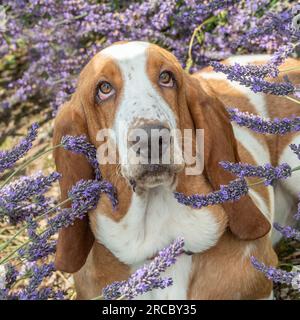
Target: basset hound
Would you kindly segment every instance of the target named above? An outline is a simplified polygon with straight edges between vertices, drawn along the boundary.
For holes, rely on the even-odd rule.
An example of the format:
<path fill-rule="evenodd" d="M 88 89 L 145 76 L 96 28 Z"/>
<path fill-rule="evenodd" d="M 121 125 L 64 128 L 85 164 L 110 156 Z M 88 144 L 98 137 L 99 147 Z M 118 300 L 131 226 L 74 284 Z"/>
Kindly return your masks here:
<path fill-rule="evenodd" d="M 118 42 L 96 54 L 81 72 L 76 91 L 68 102 L 61 107 L 55 121 L 54 144 L 59 143 L 63 135 L 86 135 L 92 144 L 99 148 L 105 141 L 99 141 L 96 134 L 103 129 L 110 129 L 111 138 L 117 149 L 117 163 L 100 164 L 101 174 L 117 188 L 119 202 L 117 209 L 113 210 L 109 199 L 106 195 L 102 195 L 98 205 L 85 219 L 76 221 L 73 226 L 63 229 L 59 235 L 55 264 L 58 269 L 74 274 L 77 299 L 89 299 L 99 295 L 103 287 L 114 281 L 124 280 L 140 266 L 150 261 L 155 254 L 179 236 L 184 237 L 186 253 L 181 255 L 175 265 L 169 268 L 164 275 L 173 277 L 173 285 L 163 290 L 155 289 L 137 299 L 269 299 L 272 295 L 272 283 L 251 265 L 250 255 L 269 265 L 277 265 L 277 258 L 269 235 L 276 210 L 274 188 L 257 185 L 252 187 L 249 194 L 238 201 L 198 209 L 193 209 L 178 202 L 174 197 L 174 190 L 186 195 L 206 194 L 235 179 L 233 175 L 220 167 L 219 162 L 223 160 L 256 164 L 288 162 L 295 161 L 287 150 L 293 136 L 276 137 L 259 135 L 231 124 L 225 105 L 235 106 L 242 110 L 271 117 L 287 115 L 298 112 L 296 104 L 281 97 L 255 94 L 207 68 L 194 75 L 187 74 L 172 54 L 156 45 L 143 42 Z M 199 174 L 186 174 L 184 158 L 180 152 L 175 152 L 168 165 L 158 165 L 154 171 L 152 165 L 124 163 L 128 146 L 124 144 L 124 136 L 129 136 L 133 129 L 191 130 L 190 144 L 196 153 L 196 131 L 199 127 L 204 130 L 204 170 Z M 62 173 L 60 184 L 62 200 L 66 198 L 68 190 L 79 180 L 93 178 L 93 171 L 85 157 L 60 148 L 53 151 L 58 172 Z M 293 199 L 295 194 L 293 178 L 280 185 L 281 205 L 285 193 Z M 171 145 L 173 149 L 180 143 L 175 135 Z M 291 75 L 291 79 L 300 78 L 295 70 Z M 247 62 L 244 57 L 237 57 L 237 62 Z M 264 60 L 267 58 L 252 56 L 252 60 Z M 297 61 L 289 60 L 287 64 L 300 65 Z M 151 143 L 145 147 L 148 154 Z M 183 161 L 175 162 L 176 156 Z M 285 214 L 289 209 L 282 208 Z M 234 62 L 229 59 L 226 63 Z"/>

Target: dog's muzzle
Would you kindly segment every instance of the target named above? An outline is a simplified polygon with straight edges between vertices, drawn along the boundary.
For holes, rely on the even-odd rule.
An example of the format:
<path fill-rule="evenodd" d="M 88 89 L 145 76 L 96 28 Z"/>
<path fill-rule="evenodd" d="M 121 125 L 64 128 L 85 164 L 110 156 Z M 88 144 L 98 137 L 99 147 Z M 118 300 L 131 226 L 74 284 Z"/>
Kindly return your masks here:
<path fill-rule="evenodd" d="M 172 136 L 170 128 L 161 123 L 153 123 L 133 128 L 129 130 L 128 139 L 128 163 L 123 172 L 129 181 L 133 182 L 137 185 L 150 188 L 162 184 L 169 183 L 174 179 L 174 175 L 182 169 L 182 164 L 175 163 L 174 148 L 174 137 Z"/>

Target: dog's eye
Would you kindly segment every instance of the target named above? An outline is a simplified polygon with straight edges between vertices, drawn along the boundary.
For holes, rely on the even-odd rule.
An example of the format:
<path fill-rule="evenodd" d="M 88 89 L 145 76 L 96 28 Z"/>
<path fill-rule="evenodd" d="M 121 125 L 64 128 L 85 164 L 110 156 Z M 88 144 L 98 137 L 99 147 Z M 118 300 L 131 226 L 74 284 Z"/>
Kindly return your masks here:
<path fill-rule="evenodd" d="M 104 82 L 100 82 L 98 86 L 98 96 L 101 101 L 102 99 L 102 101 L 107 99 L 114 94 L 115 91 L 111 84 L 109 82 L 103 81 Z"/>
<path fill-rule="evenodd" d="M 174 85 L 174 78 L 173 74 L 169 71 L 162 71 L 159 77 L 159 84 L 166 87 L 173 87 Z"/>

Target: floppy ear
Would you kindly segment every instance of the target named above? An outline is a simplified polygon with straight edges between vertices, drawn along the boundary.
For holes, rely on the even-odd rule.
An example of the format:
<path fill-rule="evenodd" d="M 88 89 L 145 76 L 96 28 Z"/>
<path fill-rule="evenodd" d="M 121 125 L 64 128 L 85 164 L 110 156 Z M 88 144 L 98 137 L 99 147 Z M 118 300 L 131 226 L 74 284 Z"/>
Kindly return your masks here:
<path fill-rule="evenodd" d="M 189 110 L 194 123 L 195 128 L 204 129 L 204 171 L 214 190 L 218 190 L 220 185 L 228 184 L 229 181 L 236 179 L 236 177 L 223 169 L 218 163 L 223 160 L 234 162 L 240 161 L 237 149 L 236 139 L 235 139 L 229 117 L 224 106 L 221 101 L 217 98 L 215 93 L 205 82 L 200 85 L 200 81 L 194 77 L 187 76 L 187 80 L 186 97 Z M 231 232 L 241 239 L 246 240 L 251 240 L 259 238 L 263 236 L 269 232 L 271 226 L 267 219 L 255 205 L 248 195 L 241 198 L 240 201 L 224 203 L 223 206 L 229 218 L 229 225 Z"/>
<path fill-rule="evenodd" d="M 60 230 L 58 240 L 55 261 L 55 267 L 59 270 L 71 273 L 78 271 L 84 264 L 94 242 L 94 237 L 90 228 L 87 215 L 83 220 L 77 219 L 72 226 Z M 73 153 L 60 147 L 54 150 L 54 155 L 57 171 L 63 175 L 60 180 L 61 200 L 65 200 L 68 196 L 68 192 L 75 183 L 81 179 L 93 179 L 93 170 L 84 156 Z M 54 145 L 59 144 L 63 135 L 73 135 L 75 136 L 85 134 L 88 138 L 85 116 L 79 101 L 77 104 L 76 92 L 70 101 L 62 106 L 55 120 L 53 141 Z"/>

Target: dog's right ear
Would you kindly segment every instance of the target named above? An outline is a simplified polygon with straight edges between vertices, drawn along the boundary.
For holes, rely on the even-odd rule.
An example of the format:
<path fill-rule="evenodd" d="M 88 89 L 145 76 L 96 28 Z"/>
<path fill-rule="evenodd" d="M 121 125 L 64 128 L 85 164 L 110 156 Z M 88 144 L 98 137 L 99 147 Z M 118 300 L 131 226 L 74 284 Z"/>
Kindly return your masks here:
<path fill-rule="evenodd" d="M 55 267 L 59 270 L 71 273 L 78 271 L 84 264 L 94 242 L 94 237 L 89 225 L 88 215 L 81 220 L 77 219 L 72 226 L 67 227 L 60 230 L 57 244 L 57 248 L 55 260 Z M 60 180 L 61 198 L 62 201 L 68 198 L 68 192 L 76 182 L 82 179 L 93 179 L 94 174 L 92 169 L 85 157 L 59 147 L 54 150 L 54 157 L 57 170 L 62 176 Z M 84 135 L 88 136 L 87 126 L 83 109 L 75 93 L 70 101 L 62 105 L 56 118 L 54 128 L 53 144 L 56 145 L 60 143 L 63 136 L 68 135 L 78 136 L 79 135 Z M 69 203 L 67 207 L 71 205 Z"/>
<path fill-rule="evenodd" d="M 188 108 L 194 123 L 194 127 L 204 129 L 204 143 L 205 147 L 204 152 L 205 174 L 214 191 L 219 189 L 221 185 L 227 184 L 236 178 L 234 175 L 224 170 L 219 163 L 223 160 L 237 163 L 240 162 L 237 146 L 229 116 L 222 102 L 218 99 L 215 91 L 202 78 L 201 81 L 194 76 L 187 78 L 187 88 L 186 92 Z M 270 230 L 271 226 L 268 220 L 258 208 L 248 194 L 237 201 L 233 202 L 224 202 L 223 206 L 229 218 L 229 226 L 232 233 L 242 240 L 254 240 L 265 236 Z"/>

